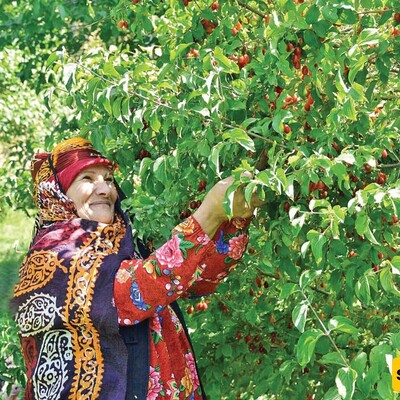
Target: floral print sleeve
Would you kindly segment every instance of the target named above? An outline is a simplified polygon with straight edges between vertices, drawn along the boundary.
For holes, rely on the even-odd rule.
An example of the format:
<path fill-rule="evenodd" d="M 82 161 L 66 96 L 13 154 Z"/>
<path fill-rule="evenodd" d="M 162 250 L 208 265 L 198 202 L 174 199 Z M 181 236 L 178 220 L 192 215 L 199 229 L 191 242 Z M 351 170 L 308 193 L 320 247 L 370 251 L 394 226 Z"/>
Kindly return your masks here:
<path fill-rule="evenodd" d="M 146 260 L 140 259 L 126 260 L 122 262 L 117 272 L 114 283 L 114 299 L 118 314 L 120 325 L 130 325 L 135 324 L 158 313 L 179 297 L 183 295 L 193 282 L 199 278 L 205 267 L 203 260 L 216 252 L 215 243 L 209 239 L 195 219 L 191 216 L 174 229 L 172 238 L 153 253 Z"/>
<path fill-rule="evenodd" d="M 213 293 L 218 285 L 235 267 L 237 263 L 242 257 L 246 249 L 249 239 L 247 232 L 251 219 L 238 218 L 234 218 L 220 226 L 212 240 L 215 244 L 215 251 L 209 252 L 207 257 L 203 261 L 203 271 L 200 276 L 196 279 L 188 290 L 187 295 L 193 297 L 207 295 Z"/>

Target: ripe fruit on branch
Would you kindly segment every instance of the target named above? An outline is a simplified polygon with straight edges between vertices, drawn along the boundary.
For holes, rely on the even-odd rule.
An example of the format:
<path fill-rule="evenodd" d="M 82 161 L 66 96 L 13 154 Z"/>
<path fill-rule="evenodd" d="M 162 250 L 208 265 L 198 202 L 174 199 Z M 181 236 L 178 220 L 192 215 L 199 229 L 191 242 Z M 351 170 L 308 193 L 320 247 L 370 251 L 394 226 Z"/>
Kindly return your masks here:
<path fill-rule="evenodd" d="M 211 9 L 215 11 L 216 10 L 219 8 L 219 3 L 216 1 L 212 3 L 211 8 Z"/>
<path fill-rule="evenodd" d="M 201 22 L 202 25 L 207 34 L 211 34 L 216 27 L 218 25 L 214 22 L 206 19 L 202 19 Z"/>
<path fill-rule="evenodd" d="M 387 158 L 388 154 L 387 150 L 385 149 L 383 149 L 382 152 L 382 158 Z"/>
<path fill-rule="evenodd" d="M 291 127 L 289 125 L 285 124 L 284 125 L 283 129 L 284 133 L 289 134 L 291 131 Z"/>
<path fill-rule="evenodd" d="M 201 180 L 198 186 L 198 191 L 200 192 L 205 190 L 207 184 L 206 180 L 202 179 L 204 180 Z"/>
<path fill-rule="evenodd" d="M 194 313 L 195 310 L 193 305 L 189 305 L 186 311 L 189 315 Z"/>
<path fill-rule="evenodd" d="M 242 54 L 238 59 L 238 65 L 240 69 L 241 69 L 247 65 L 249 63 L 250 59 L 248 54 Z"/>
<path fill-rule="evenodd" d="M 122 20 L 118 22 L 118 28 L 123 29 L 128 29 L 129 27 L 128 23 L 124 20 Z"/>
<path fill-rule="evenodd" d="M 199 55 L 199 50 L 191 48 L 189 52 L 187 53 L 186 58 L 193 58 L 191 57 L 197 58 Z"/>
<path fill-rule="evenodd" d="M 203 301 L 201 301 L 196 304 L 196 308 L 198 311 L 202 311 L 207 309 L 208 308 L 208 304 L 206 302 L 202 300 Z"/>
<path fill-rule="evenodd" d="M 349 258 L 355 257 L 357 255 L 355 251 L 351 250 L 348 255 Z"/>

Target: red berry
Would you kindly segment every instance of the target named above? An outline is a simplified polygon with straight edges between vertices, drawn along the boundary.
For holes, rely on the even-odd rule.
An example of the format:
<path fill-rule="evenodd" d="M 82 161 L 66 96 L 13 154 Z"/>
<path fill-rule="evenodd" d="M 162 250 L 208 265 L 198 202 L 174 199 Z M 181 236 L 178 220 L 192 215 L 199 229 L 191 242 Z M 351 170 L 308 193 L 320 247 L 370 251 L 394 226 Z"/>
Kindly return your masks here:
<path fill-rule="evenodd" d="M 284 125 L 284 133 L 289 134 L 291 131 L 291 129 L 289 125 L 285 124 Z"/>
<path fill-rule="evenodd" d="M 236 36 L 238 32 L 236 28 L 234 28 L 236 27 L 232 28 L 232 33 L 235 37 Z"/>
<path fill-rule="evenodd" d="M 388 154 L 387 150 L 385 148 L 382 152 L 382 158 L 387 158 Z"/>
<path fill-rule="evenodd" d="M 394 15 L 394 21 L 396 22 L 400 22 L 400 13 L 398 12 L 397 11 Z"/>
<path fill-rule="evenodd" d="M 351 250 L 353 251 L 350 251 L 348 256 L 351 258 L 351 257 L 355 257 L 357 254 L 356 255 L 355 251 Z"/>
<path fill-rule="evenodd" d="M 205 190 L 207 184 L 206 180 L 202 180 L 202 182 L 201 180 L 198 186 L 198 191 L 200 191 L 200 192 Z"/>
<path fill-rule="evenodd" d="M 250 333 L 248 334 L 247 334 L 245 338 L 245 342 L 248 343 L 252 340 L 252 337 Z"/>
<path fill-rule="evenodd" d="M 189 314 L 193 314 L 195 310 L 193 305 L 189 305 L 186 311 L 188 315 Z"/>
<path fill-rule="evenodd" d="M 241 340 L 243 336 L 242 333 L 243 332 L 238 331 L 236 335 L 236 339 L 239 340 Z"/>
<path fill-rule="evenodd" d="M 127 22 L 123 20 L 122 20 L 118 22 L 118 28 L 123 29 L 128 29 L 129 26 Z"/>
<path fill-rule="evenodd" d="M 393 215 L 392 218 L 393 223 L 398 223 L 399 219 L 397 215 Z"/>
<path fill-rule="evenodd" d="M 211 8 L 211 9 L 215 11 L 216 10 L 219 8 L 219 3 L 216 1 L 212 3 Z"/>
<path fill-rule="evenodd" d="M 380 252 L 378 253 L 378 257 L 381 261 L 382 260 L 384 256 L 382 252 Z"/>

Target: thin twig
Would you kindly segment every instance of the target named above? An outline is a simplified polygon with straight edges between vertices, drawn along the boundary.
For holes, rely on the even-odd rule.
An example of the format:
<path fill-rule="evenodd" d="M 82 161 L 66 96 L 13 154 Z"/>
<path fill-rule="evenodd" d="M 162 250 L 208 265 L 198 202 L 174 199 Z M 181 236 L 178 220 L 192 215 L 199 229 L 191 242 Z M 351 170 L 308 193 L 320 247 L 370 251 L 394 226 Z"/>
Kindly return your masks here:
<path fill-rule="evenodd" d="M 252 7 L 248 5 L 244 2 L 239 0 L 236 0 L 239 5 L 254 13 L 263 18 L 265 18 L 267 15 Z"/>
<path fill-rule="evenodd" d="M 382 164 L 378 166 L 381 168 L 395 168 L 400 167 L 400 163 L 395 163 L 393 164 Z"/>
<path fill-rule="evenodd" d="M 344 363 L 349 369 L 350 367 L 348 363 L 332 338 L 329 331 L 325 326 L 325 325 L 318 315 L 311 303 L 306 295 L 302 289 L 301 292 L 308 303 L 309 306 L 315 316 L 320 324 L 323 330 L 325 335 L 327 336 Z"/>

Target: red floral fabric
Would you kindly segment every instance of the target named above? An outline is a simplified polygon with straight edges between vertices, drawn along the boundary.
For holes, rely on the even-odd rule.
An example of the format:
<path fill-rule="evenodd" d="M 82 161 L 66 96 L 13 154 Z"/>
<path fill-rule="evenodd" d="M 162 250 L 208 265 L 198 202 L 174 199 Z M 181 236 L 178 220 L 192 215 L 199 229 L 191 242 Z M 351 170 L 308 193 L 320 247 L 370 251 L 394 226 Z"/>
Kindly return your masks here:
<path fill-rule="evenodd" d="M 165 400 L 182 399 L 201 400 L 202 396 L 193 353 L 187 337 L 175 313 L 169 305 L 180 296 L 200 296 L 212 293 L 220 282 L 232 271 L 244 252 L 248 241 L 246 232 L 249 220 L 235 219 L 222 225 L 211 240 L 192 215 L 174 229 L 172 238 L 145 260 L 140 259 L 123 261 L 116 275 L 114 286 L 114 297 L 120 325 L 124 326 L 138 323 L 145 319 L 150 318 L 150 373 L 147 400 Z"/>

